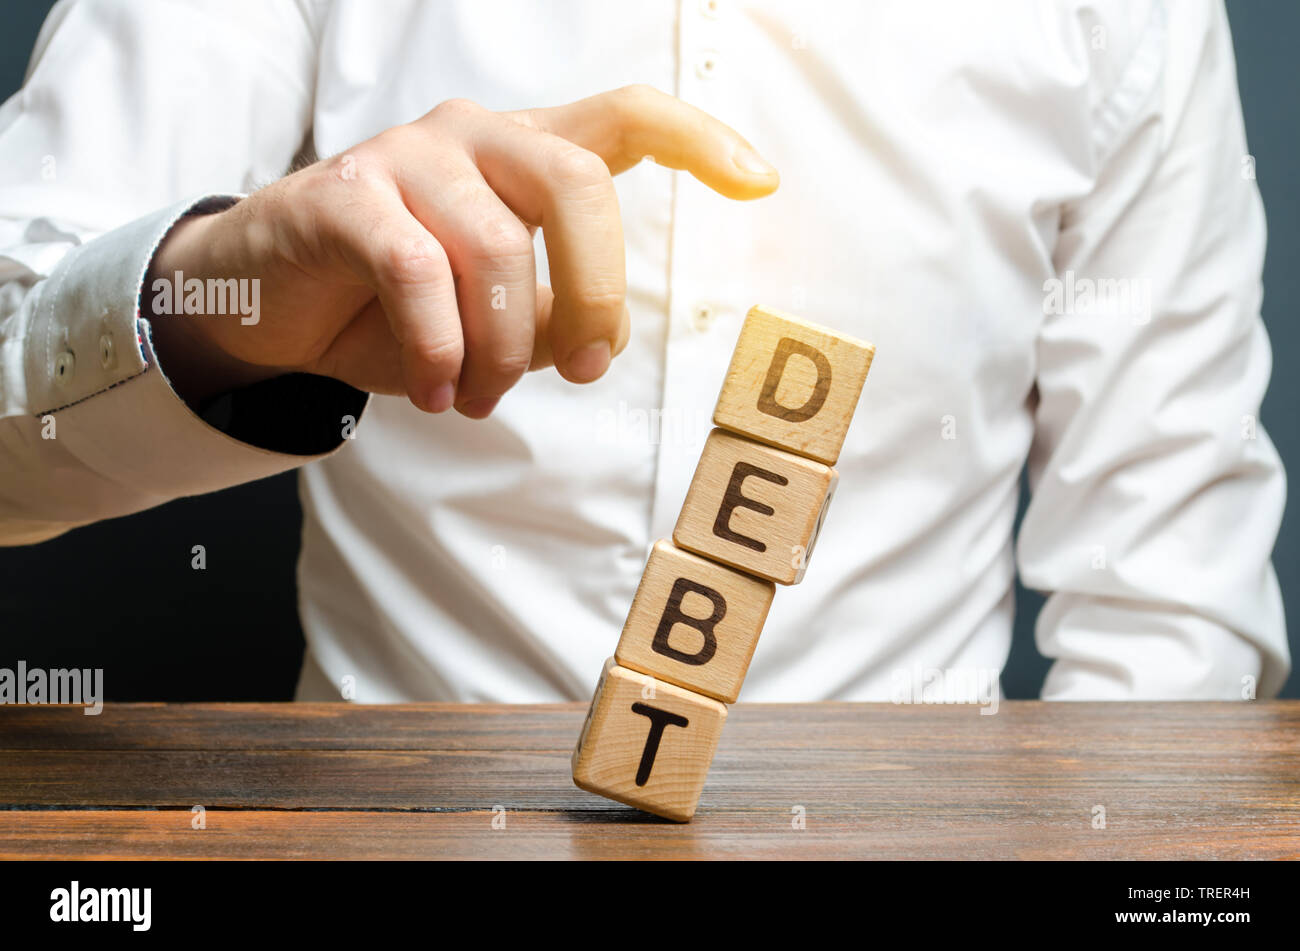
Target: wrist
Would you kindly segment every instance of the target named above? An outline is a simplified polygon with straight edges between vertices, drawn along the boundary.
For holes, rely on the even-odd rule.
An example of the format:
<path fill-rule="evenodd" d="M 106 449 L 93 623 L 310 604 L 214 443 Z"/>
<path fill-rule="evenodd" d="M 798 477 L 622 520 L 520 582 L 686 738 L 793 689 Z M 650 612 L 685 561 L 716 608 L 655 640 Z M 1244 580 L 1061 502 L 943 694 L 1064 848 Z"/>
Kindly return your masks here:
<path fill-rule="evenodd" d="M 150 265 L 141 294 L 141 315 L 150 322 L 153 346 L 159 365 L 176 391 L 193 409 L 212 396 L 282 374 L 285 368 L 254 365 L 234 355 L 221 341 L 242 323 L 239 308 L 242 267 L 230 257 L 230 243 L 222 232 L 229 219 L 221 213 L 189 216 L 178 221 L 161 242 Z M 205 291 L 210 286 L 221 288 L 220 300 Z"/>

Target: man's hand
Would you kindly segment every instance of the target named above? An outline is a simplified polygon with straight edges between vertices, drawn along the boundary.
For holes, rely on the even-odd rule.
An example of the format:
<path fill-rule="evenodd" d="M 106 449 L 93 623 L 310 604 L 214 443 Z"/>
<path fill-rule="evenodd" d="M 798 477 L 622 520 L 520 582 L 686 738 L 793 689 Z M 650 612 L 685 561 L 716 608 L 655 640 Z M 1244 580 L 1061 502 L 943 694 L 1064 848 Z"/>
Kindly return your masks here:
<path fill-rule="evenodd" d="M 154 317 L 154 335 L 164 366 L 184 396 L 192 400 L 280 373 L 306 372 L 330 376 L 371 392 L 405 395 L 429 413 L 455 408 L 468 417 L 484 418 L 527 370 L 554 365 L 565 379 L 581 384 L 600 378 L 629 337 L 623 237 L 613 177 L 650 155 L 659 164 L 686 171 L 728 198 L 749 199 L 772 193 L 779 176 L 734 130 L 690 105 L 648 87 L 631 86 L 556 108 L 497 114 L 462 99 L 445 102 L 424 116 L 278 181 L 219 214 L 188 218 L 175 227 L 157 254 L 145 287 L 147 304 L 154 277 L 259 278 L 260 320 L 247 326 L 236 317 Z M 537 226 L 543 231 L 553 288 L 537 285 L 532 235 Z"/>

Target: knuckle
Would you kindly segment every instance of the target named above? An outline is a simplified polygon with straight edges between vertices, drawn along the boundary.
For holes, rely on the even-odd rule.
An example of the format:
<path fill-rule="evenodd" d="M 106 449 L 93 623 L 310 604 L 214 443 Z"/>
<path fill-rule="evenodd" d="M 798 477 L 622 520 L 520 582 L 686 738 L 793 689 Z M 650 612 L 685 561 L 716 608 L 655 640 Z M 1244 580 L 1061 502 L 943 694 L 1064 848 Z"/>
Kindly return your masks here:
<path fill-rule="evenodd" d="M 633 84 L 619 88 L 613 98 L 614 113 L 621 127 L 625 130 L 639 122 L 654 109 L 658 101 L 666 95 L 648 84 Z"/>
<path fill-rule="evenodd" d="M 314 175 L 324 174 L 329 182 L 365 183 L 371 174 L 370 163 L 365 160 L 365 153 L 359 148 L 354 148 L 325 159 L 314 168 L 308 171 L 310 175 L 314 172 L 312 186 L 318 188 L 321 182 L 314 180 Z"/>
<path fill-rule="evenodd" d="M 438 243 L 431 239 L 414 238 L 409 240 L 391 243 L 380 252 L 376 265 L 379 277 L 386 283 L 398 286 L 411 286 L 439 282 L 448 267 L 446 253 Z"/>
<path fill-rule="evenodd" d="M 543 130 L 546 125 L 542 111 L 537 108 L 527 108 L 509 113 L 509 120 L 517 124 L 533 130 Z"/>
<path fill-rule="evenodd" d="M 621 318 L 624 306 L 624 292 L 617 288 L 593 286 L 577 290 L 572 299 L 572 304 L 577 311 L 585 316 L 608 320 L 615 322 Z"/>
<path fill-rule="evenodd" d="M 371 142 L 381 152 L 389 155 L 408 151 L 424 145 L 424 136 L 421 130 L 412 124 L 407 123 L 390 127 L 377 135 Z"/>
<path fill-rule="evenodd" d="M 652 86 L 644 83 L 637 83 L 620 87 L 617 91 L 618 97 L 626 107 L 633 109 L 646 106 L 652 101 L 663 94 Z"/>
<path fill-rule="evenodd" d="M 603 160 L 596 154 L 580 147 L 574 146 L 559 150 L 552 158 L 550 165 L 551 175 L 559 185 L 572 189 L 590 188 L 594 186 L 604 186 L 612 182 L 609 171 Z"/>
<path fill-rule="evenodd" d="M 527 352 L 511 349 L 498 351 L 492 354 L 485 360 L 486 369 L 493 377 L 514 380 L 519 378 L 527 371 L 531 361 L 531 351 Z"/>
<path fill-rule="evenodd" d="M 474 255 L 478 260 L 510 264 L 532 258 L 533 250 L 533 241 L 526 228 L 516 220 L 512 222 L 508 221 L 481 229 L 474 237 Z"/>
<path fill-rule="evenodd" d="M 441 201 L 449 208 L 466 209 L 467 213 L 479 218 L 495 210 L 488 200 L 490 194 L 483 182 L 477 181 L 466 175 L 453 156 L 431 155 L 429 165 L 429 170 L 437 181 Z"/>
<path fill-rule="evenodd" d="M 418 345 L 411 347 L 412 354 L 418 362 L 432 369 L 440 375 L 455 377 L 459 373 L 464 357 L 463 344 L 458 335 L 436 335 L 420 341 Z"/>
<path fill-rule="evenodd" d="M 449 120 L 462 119 L 480 115 L 488 111 L 484 107 L 468 99 L 462 98 L 453 98 L 441 102 L 428 113 L 428 117 L 438 120 Z"/>
<path fill-rule="evenodd" d="M 307 167 L 284 178 L 281 182 L 294 187 L 296 201 L 311 203 L 343 203 L 381 191 L 391 179 L 387 172 L 388 163 L 381 150 L 375 147 L 377 140 L 372 140 L 320 160 Z"/>

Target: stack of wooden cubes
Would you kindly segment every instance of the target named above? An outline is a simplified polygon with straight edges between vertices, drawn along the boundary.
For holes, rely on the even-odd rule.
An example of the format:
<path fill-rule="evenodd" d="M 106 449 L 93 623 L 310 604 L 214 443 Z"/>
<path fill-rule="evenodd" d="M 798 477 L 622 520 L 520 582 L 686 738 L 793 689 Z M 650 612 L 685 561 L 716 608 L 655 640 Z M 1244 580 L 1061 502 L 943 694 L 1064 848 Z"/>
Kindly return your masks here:
<path fill-rule="evenodd" d="M 730 703 L 736 701 L 774 596 L 775 584 L 797 584 L 803 575 L 838 477 L 834 468 L 875 352 L 871 344 L 761 307 L 753 307 L 746 317 L 713 417 L 716 428 L 709 434 L 670 543 L 664 539 L 654 544 L 614 655 L 604 667 L 572 760 L 573 779 L 579 787 L 673 820 L 688 821 L 694 814 Z"/>

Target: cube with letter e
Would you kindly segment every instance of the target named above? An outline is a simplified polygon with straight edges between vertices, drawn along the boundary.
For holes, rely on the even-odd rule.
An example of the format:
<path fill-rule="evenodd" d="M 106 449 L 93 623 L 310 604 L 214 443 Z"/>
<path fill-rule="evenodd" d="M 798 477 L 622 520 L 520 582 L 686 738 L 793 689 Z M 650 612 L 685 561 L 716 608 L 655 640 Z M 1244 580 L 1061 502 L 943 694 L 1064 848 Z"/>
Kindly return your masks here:
<path fill-rule="evenodd" d="M 834 469 L 818 462 L 742 438 L 716 428 L 708 436 L 672 537 L 677 546 L 759 577 L 786 585 L 798 583 L 802 578 L 838 477 Z"/>

